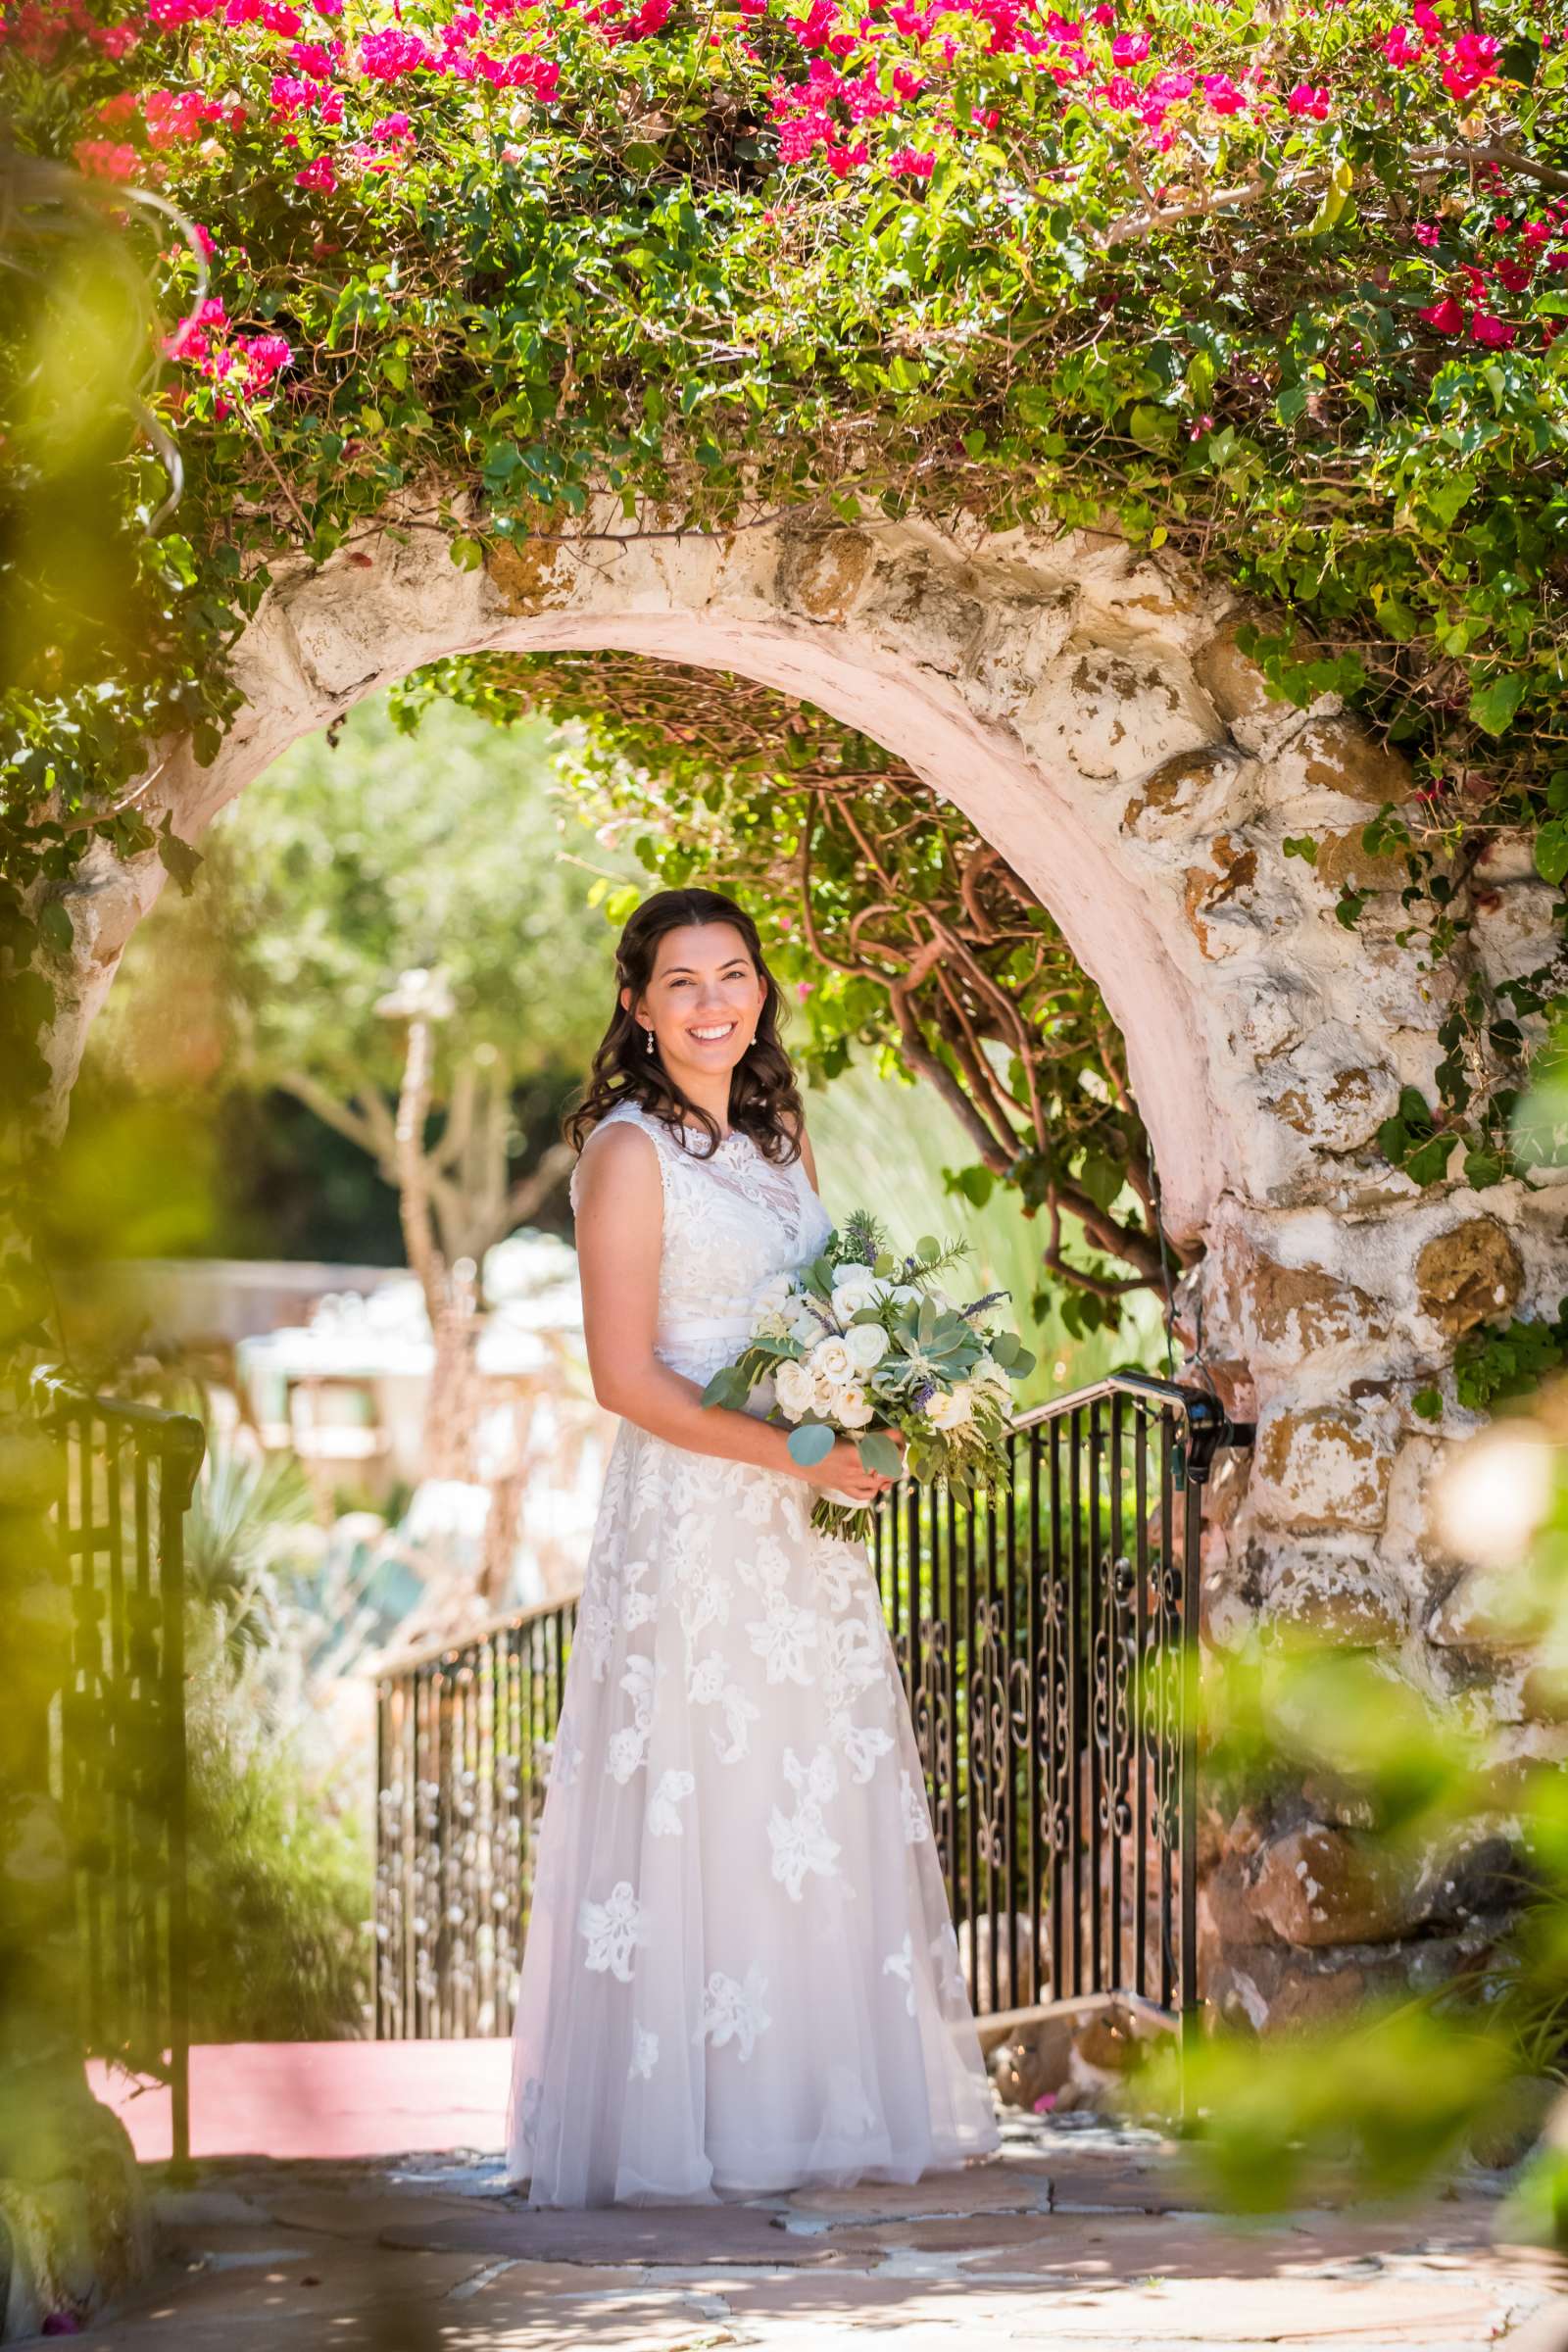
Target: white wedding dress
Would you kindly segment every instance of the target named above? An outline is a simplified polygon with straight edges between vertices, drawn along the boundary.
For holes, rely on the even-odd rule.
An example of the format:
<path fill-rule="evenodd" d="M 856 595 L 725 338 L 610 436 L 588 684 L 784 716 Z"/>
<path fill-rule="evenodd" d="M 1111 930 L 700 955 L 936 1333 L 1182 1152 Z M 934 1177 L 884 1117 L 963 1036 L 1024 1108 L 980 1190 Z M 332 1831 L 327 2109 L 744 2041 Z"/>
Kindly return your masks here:
<path fill-rule="evenodd" d="M 905 2181 L 995 2149 L 999 2134 L 958 1957 L 910 1720 L 865 1548 L 813 1532 L 806 1483 L 669 1446 L 626 1423 L 613 1446 L 576 1623 L 542 1824 L 515 2025 L 507 2170 L 535 2205 L 576 2207 L 625 2201 L 694 2202 L 861 2179 Z M 830 1223 L 800 1163 L 778 1168 L 736 1131 L 707 1160 L 629 1103 L 609 1115 L 638 1123 L 659 1153 L 663 1208 L 657 1353 L 699 1383 L 740 1351 L 757 1289 L 818 1253 Z"/>

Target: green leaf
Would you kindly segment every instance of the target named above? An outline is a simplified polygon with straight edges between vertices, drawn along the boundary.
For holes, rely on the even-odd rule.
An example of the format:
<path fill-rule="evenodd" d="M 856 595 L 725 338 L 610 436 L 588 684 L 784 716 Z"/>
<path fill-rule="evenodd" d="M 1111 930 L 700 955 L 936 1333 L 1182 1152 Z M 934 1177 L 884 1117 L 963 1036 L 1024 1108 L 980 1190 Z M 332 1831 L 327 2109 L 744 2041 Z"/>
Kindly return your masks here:
<path fill-rule="evenodd" d="M 1443 1399 L 1441 1392 L 1437 1387 L 1427 1387 L 1415 1393 L 1410 1399 L 1412 1411 L 1420 1418 L 1427 1421 L 1435 1421 L 1442 1417 Z"/>
<path fill-rule="evenodd" d="M 1495 677 L 1471 691 L 1468 715 L 1484 730 L 1494 737 L 1501 736 L 1512 723 L 1525 690 L 1525 678 L 1518 672 Z"/>
<path fill-rule="evenodd" d="M 923 1263 L 928 1263 L 941 1255 L 941 1243 L 930 1235 L 920 1238 L 915 1247 L 916 1257 Z"/>
<path fill-rule="evenodd" d="M 791 1433 L 786 1447 L 794 1461 L 803 1468 L 809 1468 L 823 1461 L 832 1450 L 837 1438 L 834 1430 L 823 1422 L 803 1423 Z"/>
<path fill-rule="evenodd" d="M 1477 488 L 1476 479 L 1472 474 L 1461 471 L 1423 487 L 1422 495 L 1427 505 L 1442 523 L 1449 527 Z"/>
<path fill-rule="evenodd" d="M 1345 211 L 1353 186 L 1354 174 L 1350 165 L 1342 159 L 1335 167 L 1318 208 L 1305 232 L 1308 237 L 1328 232 L 1337 224 Z"/>
<path fill-rule="evenodd" d="M 189 896 L 193 888 L 195 876 L 203 861 L 200 854 L 172 832 L 172 811 L 166 811 L 158 831 L 156 844 L 160 860 L 184 896 Z"/>
<path fill-rule="evenodd" d="M 1537 832 L 1534 847 L 1534 859 L 1537 870 L 1544 880 L 1555 886 L 1561 884 L 1568 876 L 1568 816 L 1547 819 Z"/>
<path fill-rule="evenodd" d="M 1472 1190 L 1484 1190 L 1500 1182 L 1505 1172 L 1501 1154 L 1492 1145 L 1474 1144 L 1467 1148 L 1464 1162 L 1464 1180 Z"/>
<path fill-rule="evenodd" d="M 857 1440 L 860 1460 L 868 1471 L 896 1480 L 904 1475 L 904 1463 L 898 1447 L 885 1431 L 872 1431 Z"/>
<path fill-rule="evenodd" d="M 1023 1351 L 1017 1334 L 1005 1330 L 996 1334 L 990 1342 L 990 1352 L 994 1360 L 1004 1369 L 1010 1369 Z"/>
<path fill-rule="evenodd" d="M 1440 1134 L 1408 1153 L 1404 1161 L 1404 1169 L 1414 1182 L 1423 1186 L 1438 1182 L 1444 1175 L 1458 1138 L 1450 1134 Z"/>
<path fill-rule="evenodd" d="M 51 900 L 43 906 L 38 918 L 38 929 L 46 945 L 57 953 L 70 953 L 74 937 L 74 927 L 70 913 L 64 903 L 58 900 Z"/>

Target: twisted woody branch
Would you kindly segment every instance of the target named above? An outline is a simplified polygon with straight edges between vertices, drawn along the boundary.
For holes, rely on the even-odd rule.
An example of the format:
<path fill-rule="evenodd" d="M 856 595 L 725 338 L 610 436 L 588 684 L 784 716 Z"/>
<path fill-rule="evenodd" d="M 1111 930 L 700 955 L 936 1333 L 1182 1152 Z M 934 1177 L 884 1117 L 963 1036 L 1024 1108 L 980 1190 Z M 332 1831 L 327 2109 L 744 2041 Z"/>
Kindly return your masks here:
<path fill-rule="evenodd" d="M 1117 1299 L 1163 1278 L 1147 1141 L 1127 1084 L 1122 1042 L 1101 1000 L 1029 885 L 904 762 L 824 713 L 751 681 L 613 653 L 534 658 L 477 657 L 439 664 L 404 683 L 397 706 L 409 725 L 431 699 L 456 697 L 503 724 L 526 710 L 546 710 L 567 723 L 569 792 L 606 837 L 630 834 L 653 877 L 671 886 L 695 879 L 734 892 L 757 913 L 771 961 L 802 1008 L 809 1035 L 798 1052 L 825 1075 L 858 1053 L 879 1053 L 937 1090 L 968 1139 L 974 1163 L 955 1173 L 956 1186 L 977 1200 L 999 1182 L 1020 1191 L 1028 1214 L 1045 1213 L 1042 1272 L 1076 1290 L 1091 1320 L 1113 1321 Z"/>

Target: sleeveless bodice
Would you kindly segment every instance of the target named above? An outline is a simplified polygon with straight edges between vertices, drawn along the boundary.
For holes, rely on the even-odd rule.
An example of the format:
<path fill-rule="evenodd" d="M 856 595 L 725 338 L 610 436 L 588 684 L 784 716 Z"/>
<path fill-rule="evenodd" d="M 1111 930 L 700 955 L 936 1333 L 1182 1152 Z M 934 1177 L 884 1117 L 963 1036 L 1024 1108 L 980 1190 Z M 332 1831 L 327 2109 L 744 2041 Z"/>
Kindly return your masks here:
<path fill-rule="evenodd" d="M 782 1165 L 767 1160 L 749 1137 L 735 1130 L 706 1158 L 704 1131 L 689 1131 L 693 1148 L 637 1105 L 626 1102 L 608 1114 L 602 1124 L 635 1123 L 652 1140 L 659 1159 L 662 1191 L 662 1230 L 656 1354 L 673 1369 L 702 1382 L 736 1356 L 750 1336 L 755 1295 L 771 1276 L 799 1268 L 821 1251 L 832 1223 L 799 1160 Z M 571 1205 L 578 1205 L 578 1170 L 572 1171 Z"/>

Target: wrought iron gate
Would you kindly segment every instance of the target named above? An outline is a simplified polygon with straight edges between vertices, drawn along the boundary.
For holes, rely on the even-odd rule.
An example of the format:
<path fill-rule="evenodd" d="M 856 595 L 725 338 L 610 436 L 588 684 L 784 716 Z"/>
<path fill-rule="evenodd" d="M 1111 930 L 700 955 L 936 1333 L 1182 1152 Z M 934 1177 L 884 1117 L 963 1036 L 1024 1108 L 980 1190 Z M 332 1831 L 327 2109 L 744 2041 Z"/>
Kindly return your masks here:
<path fill-rule="evenodd" d="M 883 1603 L 910 1701 L 947 1885 L 976 2008 L 982 2015 L 1079 1994 L 1127 1990 L 1183 2015 L 1196 2008 L 1196 1752 L 1188 1682 L 1194 1647 L 1204 1486 L 1218 1446 L 1248 1441 L 1208 1395 L 1139 1375 L 1120 1375 L 1020 1418 L 1010 1436 L 1012 1490 L 993 1510 L 907 1489 L 879 1518 L 874 1553 Z"/>
<path fill-rule="evenodd" d="M 981 2014 L 1092 1991 L 1130 1990 L 1184 2013 L 1197 2003 L 1195 1906 L 1196 1755 L 1188 1697 L 1204 1485 L 1217 1447 L 1250 1442 L 1207 1394 L 1127 1374 L 1025 1415 L 1012 1433 L 1013 1491 L 995 1510 L 903 1486 L 880 1513 L 873 1559 L 924 1762 L 937 1840 L 976 2007 Z M 394 2038 L 500 2034 L 510 2032 L 548 1768 L 574 1620 L 570 1601 L 510 1619 L 471 1641 L 401 1662 L 378 1681 L 377 2035 Z"/>
<path fill-rule="evenodd" d="M 532 1884 L 533 1859 L 575 1615 L 571 1601 L 527 1611 L 456 1647 L 436 1647 L 404 1661 L 377 1683 L 376 1916 L 375 2032 L 379 2038 L 454 2038 L 510 2033 Z"/>
<path fill-rule="evenodd" d="M 39 1372 L 32 1383 L 39 1415 L 62 1443 L 55 1515 L 72 1605 L 71 1662 L 52 1728 L 49 1781 L 61 1812 L 74 1880 L 85 2049 L 171 2087 L 173 2160 L 183 2165 L 189 2153 L 183 1522 L 206 1446 L 201 1423 L 188 1416 L 86 1394 L 53 1372 Z"/>

